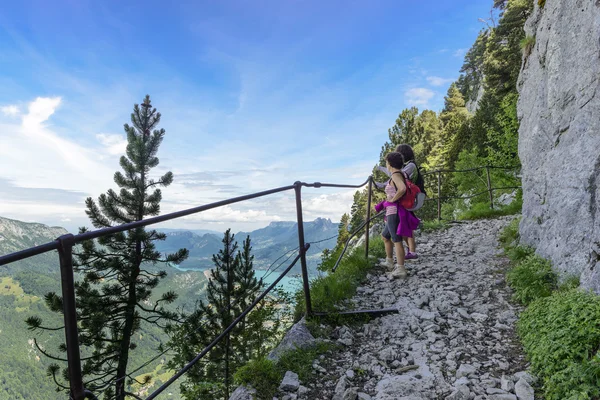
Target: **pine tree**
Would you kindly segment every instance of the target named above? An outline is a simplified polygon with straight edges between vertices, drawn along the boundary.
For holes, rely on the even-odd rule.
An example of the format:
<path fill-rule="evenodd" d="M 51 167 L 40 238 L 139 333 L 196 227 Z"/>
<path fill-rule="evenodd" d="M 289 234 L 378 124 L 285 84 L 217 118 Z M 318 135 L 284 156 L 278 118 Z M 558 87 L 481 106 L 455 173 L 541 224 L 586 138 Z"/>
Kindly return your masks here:
<path fill-rule="evenodd" d="M 207 302 L 201 301 L 196 309 L 185 321 L 182 325 L 171 330 L 172 336 L 170 343 L 176 354 L 169 364 L 170 368 L 177 369 L 183 366 L 231 324 L 236 317 L 257 297 L 262 286 L 260 281 L 256 279 L 253 268 L 253 259 L 249 237 L 244 241 L 242 251 L 237 253 L 238 246 L 233 235 L 228 229 L 224 235 L 222 249 L 213 258 L 214 265 L 206 292 Z M 205 362 L 200 362 L 188 371 L 186 383 L 181 385 L 182 392 L 187 399 L 208 398 L 220 399 L 229 397 L 234 371 L 250 359 L 264 355 L 271 341 L 279 329 L 281 321 L 277 316 L 277 305 L 273 298 L 268 298 L 261 303 L 207 354 Z"/>
<path fill-rule="evenodd" d="M 234 274 L 235 280 L 234 298 L 238 305 L 239 314 L 246 309 L 259 294 L 261 287 L 261 282 L 255 276 L 253 263 L 254 257 L 251 252 L 252 249 L 250 237 L 247 236 L 243 243 L 242 251 L 237 253 Z M 253 337 L 247 328 L 248 316 L 239 323 L 241 333 L 244 337 L 240 340 L 246 344 L 240 348 L 241 363 L 250 359 L 252 355 L 252 350 L 261 346 L 261 342 L 255 343 Z"/>
<path fill-rule="evenodd" d="M 167 292 L 152 305 L 150 299 L 153 290 L 166 276 L 166 272 L 155 268 L 156 263 L 167 262 L 180 263 L 188 257 L 187 249 L 181 249 L 176 253 L 163 257 L 155 248 L 154 241 L 166 239 L 166 235 L 153 230 L 139 228 L 84 242 L 75 254 L 74 263 L 76 272 L 80 273 L 83 279 L 75 284 L 80 344 L 90 356 L 84 359 L 82 367 L 86 388 L 95 391 L 108 385 L 104 392 L 105 398 L 124 400 L 127 394 L 127 370 L 130 353 L 136 346 L 133 337 L 143 324 L 154 325 L 164 329 L 169 323 L 179 319 L 178 314 L 163 307 L 177 298 L 175 292 Z M 169 186 L 173 180 L 173 174 L 169 171 L 156 180 L 150 177 L 150 170 L 159 164 L 157 153 L 165 134 L 165 129 L 156 129 L 162 116 L 151 105 L 150 97 L 146 96 L 141 106 L 136 104 L 131 115 L 131 125 L 124 124 L 128 142 L 125 155 L 119 159 L 124 173 L 116 172 L 113 179 L 120 188 L 118 193 L 111 189 L 100 196 L 97 203 L 91 198 L 86 199 L 86 213 L 95 228 L 104 228 L 140 220 L 160 213 L 161 187 Z M 46 302 L 52 311 L 62 312 L 62 298 L 54 293 L 47 293 Z M 34 317 L 27 321 L 32 329 L 41 328 L 41 319 Z M 49 374 L 57 380 L 58 365 L 54 364 L 49 368 Z M 63 375 L 68 378 L 67 370 L 63 370 Z M 86 228 L 81 228 L 80 233 L 86 232 Z"/>

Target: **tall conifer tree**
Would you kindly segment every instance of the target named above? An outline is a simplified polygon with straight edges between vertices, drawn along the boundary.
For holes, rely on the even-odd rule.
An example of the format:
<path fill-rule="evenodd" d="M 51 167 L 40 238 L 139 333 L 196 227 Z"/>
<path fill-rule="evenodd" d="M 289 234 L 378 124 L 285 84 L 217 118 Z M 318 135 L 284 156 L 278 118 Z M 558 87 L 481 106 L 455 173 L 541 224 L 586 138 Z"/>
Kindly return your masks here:
<path fill-rule="evenodd" d="M 149 324 L 164 328 L 171 322 L 179 319 L 177 314 L 162 307 L 178 297 L 174 292 L 167 292 L 152 305 L 150 298 L 152 291 L 167 274 L 154 266 L 159 262 L 181 263 L 188 255 L 186 248 L 164 257 L 156 251 L 154 241 L 166 239 L 165 234 L 143 228 L 136 229 L 103 237 L 85 242 L 76 250 L 74 264 L 83 279 L 75 284 L 79 330 L 79 341 L 84 354 L 91 354 L 84 358 L 82 367 L 86 388 L 98 394 L 98 390 L 104 390 L 105 398 L 124 400 L 128 393 L 127 385 L 130 378 L 127 374 L 130 351 L 137 347 L 133 337 L 143 324 Z M 115 172 L 114 180 L 120 189 L 119 193 L 110 189 L 95 202 L 91 197 L 86 199 L 86 213 L 95 228 L 104 228 L 142 220 L 147 217 L 159 215 L 162 196 L 160 188 L 168 186 L 173 182 L 173 174 L 169 171 L 157 179 L 150 178 L 150 171 L 159 164 L 157 153 L 165 134 L 165 129 L 156 129 L 162 115 L 151 105 L 150 97 L 146 96 L 141 105 L 135 104 L 130 123 L 124 125 L 127 138 L 126 154 L 120 158 L 120 165 L 124 172 Z M 46 302 L 53 311 L 62 312 L 62 298 L 54 293 L 47 293 Z M 32 317 L 27 321 L 32 329 L 43 329 L 40 318 Z M 54 364 L 49 369 L 49 374 L 57 380 L 58 365 Z M 63 369 L 63 376 L 68 379 L 68 372 Z M 86 232 L 86 228 L 81 228 L 80 233 Z"/>

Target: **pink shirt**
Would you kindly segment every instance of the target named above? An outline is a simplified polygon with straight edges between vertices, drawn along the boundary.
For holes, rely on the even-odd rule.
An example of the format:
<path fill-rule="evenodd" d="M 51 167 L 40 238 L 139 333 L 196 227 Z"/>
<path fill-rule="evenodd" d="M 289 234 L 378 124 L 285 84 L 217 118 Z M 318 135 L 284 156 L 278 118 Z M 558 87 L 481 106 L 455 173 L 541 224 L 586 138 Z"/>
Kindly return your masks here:
<path fill-rule="evenodd" d="M 387 198 L 388 201 L 391 201 L 396 194 L 397 190 L 396 189 L 392 183 L 390 179 L 385 187 L 385 191 Z M 394 215 L 397 214 L 398 210 L 396 206 L 390 206 L 386 207 L 386 216 L 390 215 Z"/>

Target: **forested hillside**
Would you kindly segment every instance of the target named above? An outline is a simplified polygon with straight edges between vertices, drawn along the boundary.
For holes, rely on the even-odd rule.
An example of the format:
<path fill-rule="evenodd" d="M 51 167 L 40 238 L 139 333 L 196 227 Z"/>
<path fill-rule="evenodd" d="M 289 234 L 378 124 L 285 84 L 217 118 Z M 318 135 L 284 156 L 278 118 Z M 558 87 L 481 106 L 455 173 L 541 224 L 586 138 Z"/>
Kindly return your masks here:
<path fill-rule="evenodd" d="M 465 56 L 460 76 L 447 90 L 443 110 L 437 111 L 412 107 L 401 111 L 393 126 L 389 129 L 387 141 L 382 145 L 378 165 L 385 166 L 384 156 L 402 143 L 411 145 L 415 153 L 415 159 L 424 174 L 428 197 L 437 198 L 438 184 L 437 174 L 432 171 L 463 170 L 481 166 L 505 167 L 489 170 L 494 187 L 512 187 L 520 185 L 519 171 L 520 165 L 517 152 L 519 123 L 517 119 L 516 108 L 518 98 L 517 80 L 521 65 L 523 54 L 529 52 L 532 45 L 532 39 L 525 37 L 524 24 L 533 9 L 533 0 L 495 0 L 493 7 L 500 19 L 490 18 Z M 441 197 L 469 196 L 486 190 L 486 170 L 463 173 L 440 172 Z M 443 202 L 442 219 L 456 219 L 466 209 L 490 209 L 488 193 L 466 200 L 448 199 Z M 343 231 L 350 230 L 364 222 L 367 198 L 367 189 L 355 192 L 351 215 L 342 217 Z M 430 201 L 417 214 L 425 220 L 433 219 L 437 212 L 435 202 Z M 388 178 L 382 173 L 374 168 L 373 173 L 375 180 L 381 182 Z M 520 203 L 520 194 L 510 190 L 506 190 L 509 201 L 516 197 L 515 201 Z M 376 199 L 384 196 L 379 192 L 375 192 Z M 495 191 L 497 199 L 504 191 Z"/>

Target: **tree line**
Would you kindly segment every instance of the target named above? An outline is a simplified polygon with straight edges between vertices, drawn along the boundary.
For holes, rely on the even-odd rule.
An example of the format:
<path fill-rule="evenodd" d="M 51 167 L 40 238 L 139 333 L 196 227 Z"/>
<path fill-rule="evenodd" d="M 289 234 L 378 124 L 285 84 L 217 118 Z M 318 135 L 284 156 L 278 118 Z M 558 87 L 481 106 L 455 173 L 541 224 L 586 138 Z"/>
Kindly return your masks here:
<path fill-rule="evenodd" d="M 517 83 L 522 61 L 527 59 L 533 39 L 526 37 L 523 26 L 533 9 L 533 0 L 495 0 L 493 6 L 500 16 L 498 23 L 490 19 L 488 26 L 480 31 L 476 40 L 465 56 L 460 77 L 449 86 L 444 101 L 444 107 L 440 112 L 412 107 L 401 111 L 393 126 L 388 131 L 388 139 L 382 146 L 377 164 L 372 171 L 375 180 L 381 182 L 389 179 L 375 167 L 385 165 L 384 156 L 402 143 L 409 144 L 414 150 L 416 161 L 423 173 L 440 170 L 460 170 L 489 165 L 508 169 L 490 169 L 491 179 L 497 187 L 519 186 L 518 130 L 517 105 L 518 98 Z M 323 258 L 322 269 L 327 270 L 344 246 L 349 231 L 353 231 L 365 220 L 368 188 L 355 192 L 350 214 L 344 214 L 341 218 L 337 246 Z M 461 197 L 485 191 L 487 179 L 485 170 L 467 173 L 442 173 L 441 197 Z M 489 196 L 485 194 L 468 200 L 455 199 L 443 202 L 442 219 L 454 219 L 469 207 L 489 208 Z M 417 214 L 424 220 L 432 219 L 438 213 L 434 202 L 428 202 Z M 430 175 L 424 180 L 428 196 L 437 195 L 438 183 L 436 175 Z M 383 199 L 383 194 L 375 189 L 372 194 L 376 201 Z M 520 202 L 520 192 L 517 191 L 515 201 Z"/>

